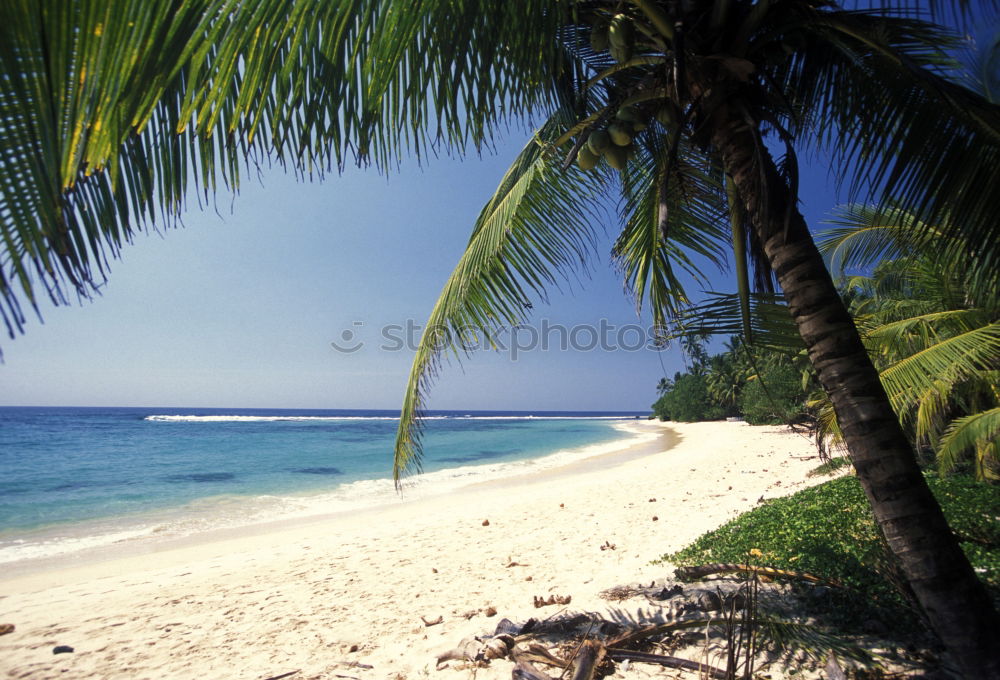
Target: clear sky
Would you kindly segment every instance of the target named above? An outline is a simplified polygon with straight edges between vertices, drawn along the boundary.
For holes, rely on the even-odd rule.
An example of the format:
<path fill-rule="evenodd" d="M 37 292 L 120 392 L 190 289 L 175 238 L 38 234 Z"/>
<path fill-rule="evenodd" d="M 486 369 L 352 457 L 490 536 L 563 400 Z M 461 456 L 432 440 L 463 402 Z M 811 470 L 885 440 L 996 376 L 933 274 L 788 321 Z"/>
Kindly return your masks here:
<path fill-rule="evenodd" d="M 181 229 L 139 236 L 114 264 L 102 295 L 79 306 L 43 309 L 44 323 L 31 318 L 26 335 L 2 343 L 5 364 L 0 367 L 0 403 L 7 405 L 76 405 L 331 408 L 399 408 L 413 351 L 393 348 L 381 330 L 388 325 L 423 324 L 443 284 L 462 251 L 478 212 L 524 140 L 516 133 L 490 157 L 459 160 L 441 157 L 420 168 L 414 163 L 387 177 L 354 168 L 320 183 L 300 183 L 278 169 L 267 173 L 261 182 L 245 180 L 239 197 L 218 196 L 218 212 L 191 204 Z M 654 400 L 656 380 L 683 367 L 679 351 L 564 349 L 551 346 L 518 354 L 479 352 L 460 364 L 446 367 L 431 394 L 431 409 L 646 410 Z M 567 327 L 643 325 L 610 263 L 610 236 L 595 256 L 590 277 L 551 293 L 550 305 L 536 305 L 533 320 Z M 835 204 L 821 172 L 807 172 L 802 191 L 809 217 L 820 216 Z M 730 287 L 730 275 L 711 272 L 716 289 Z M 574 338 L 585 346 L 593 336 L 584 328 Z M 351 353 L 335 351 L 332 341 L 348 348 L 362 345 Z M 634 345 L 637 335 L 630 331 L 619 339 Z"/>

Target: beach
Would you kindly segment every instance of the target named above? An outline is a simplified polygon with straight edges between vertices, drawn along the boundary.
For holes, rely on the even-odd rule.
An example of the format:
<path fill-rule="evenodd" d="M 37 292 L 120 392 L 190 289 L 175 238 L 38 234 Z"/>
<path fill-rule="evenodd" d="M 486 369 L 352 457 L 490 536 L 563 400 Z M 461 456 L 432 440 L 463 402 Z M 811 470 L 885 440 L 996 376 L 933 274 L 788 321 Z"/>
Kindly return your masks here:
<path fill-rule="evenodd" d="M 435 657 L 468 636 L 492 633 L 501 617 L 520 622 L 565 611 L 600 612 L 616 607 L 639 619 L 649 604 L 609 603 L 599 593 L 617 585 L 668 578 L 673 568 L 650 562 L 768 498 L 785 495 L 822 480 L 805 476 L 818 462 L 812 440 L 779 427 L 753 427 L 740 423 L 667 424 L 645 421 L 634 426 L 650 432 L 637 451 L 623 451 L 536 474 L 477 484 L 437 496 L 401 501 L 371 509 L 206 536 L 144 552 L 80 564 L 54 562 L 33 573 L 0 577 L 0 623 L 15 624 L 15 632 L 0 637 L 0 676 L 16 678 L 275 678 L 368 678 L 468 677 L 473 670 L 436 667 Z M 510 662 L 500 661 L 474 671 L 478 678 L 510 678 Z M 534 608 L 534 597 L 572 596 L 571 604 Z M 73 653 L 52 654 L 57 645 L 71 645 Z"/>

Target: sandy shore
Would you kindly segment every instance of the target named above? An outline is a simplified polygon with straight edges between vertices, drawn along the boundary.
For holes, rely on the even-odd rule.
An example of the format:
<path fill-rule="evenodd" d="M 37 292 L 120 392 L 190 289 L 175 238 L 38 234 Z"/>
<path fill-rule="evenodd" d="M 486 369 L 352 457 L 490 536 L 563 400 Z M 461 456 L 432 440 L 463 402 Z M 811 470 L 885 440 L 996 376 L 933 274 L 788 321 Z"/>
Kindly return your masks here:
<path fill-rule="evenodd" d="M 16 631 L 0 637 L 0 678 L 270 678 L 294 671 L 289 680 L 331 678 L 404 680 L 418 677 L 469 678 L 471 670 L 435 669 L 435 656 L 468 635 L 490 633 L 501 616 L 517 621 L 555 614 L 559 607 L 533 608 L 533 596 L 572 595 L 571 611 L 607 611 L 610 605 L 598 593 L 615 585 L 670 576 L 670 568 L 649 562 L 756 504 L 759 498 L 785 495 L 815 481 L 804 474 L 818 463 L 811 442 L 784 429 L 725 423 L 670 425 L 676 436 L 658 441 L 659 454 L 626 453 L 555 473 L 478 486 L 442 496 L 136 556 L 10 578 L 0 574 L 0 623 L 14 623 Z M 476 671 L 476 678 L 510 678 L 510 664 L 504 661 Z M 74 653 L 53 655 L 55 645 L 72 645 Z M 421 620 L 440 617 L 444 623 L 426 628 Z M 486 616 L 488 606 L 500 612 L 494 619 Z"/>

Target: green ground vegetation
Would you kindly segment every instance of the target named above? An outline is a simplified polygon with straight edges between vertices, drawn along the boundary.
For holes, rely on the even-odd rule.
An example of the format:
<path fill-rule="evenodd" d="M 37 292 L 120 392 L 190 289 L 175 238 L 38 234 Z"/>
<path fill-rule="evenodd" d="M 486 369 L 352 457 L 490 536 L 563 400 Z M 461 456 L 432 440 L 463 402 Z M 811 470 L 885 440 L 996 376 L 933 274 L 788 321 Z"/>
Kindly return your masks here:
<path fill-rule="evenodd" d="M 897 569 L 883 543 L 858 480 L 852 476 L 844 476 L 780 499 L 772 499 L 699 538 L 678 552 L 663 555 L 660 561 L 683 565 L 729 562 L 744 563 L 751 550 L 762 551 L 757 563 L 843 582 L 845 589 L 832 588 L 821 590 L 822 597 L 815 597 L 815 586 L 808 586 L 812 595 L 804 598 L 808 611 L 829 625 L 851 632 L 871 632 L 874 620 L 886 631 L 907 632 L 921 629 L 921 620 L 897 574 Z M 939 477 L 928 473 L 927 480 L 980 578 L 984 581 L 995 600 L 1000 600 L 1000 493 L 995 485 L 979 482 L 968 476 Z"/>

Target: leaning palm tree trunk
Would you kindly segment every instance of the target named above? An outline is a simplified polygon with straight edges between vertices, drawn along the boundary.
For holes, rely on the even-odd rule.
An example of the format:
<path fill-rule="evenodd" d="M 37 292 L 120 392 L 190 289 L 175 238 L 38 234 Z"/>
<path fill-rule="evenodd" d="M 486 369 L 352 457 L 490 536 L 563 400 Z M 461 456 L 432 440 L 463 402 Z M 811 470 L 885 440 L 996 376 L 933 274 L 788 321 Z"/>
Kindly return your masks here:
<path fill-rule="evenodd" d="M 770 155 L 759 147 L 741 119 L 718 127 L 712 141 L 738 190 L 785 297 L 819 379 L 832 402 L 858 476 L 873 509 L 875 518 L 931 623 L 968 678 L 1000 678 L 1000 647 L 995 643 L 1000 621 L 984 588 L 950 530 L 938 503 L 931 493 L 852 320 L 835 287 L 822 258 Z"/>

